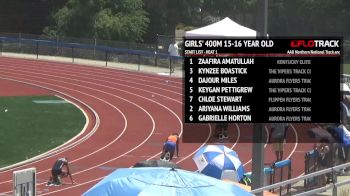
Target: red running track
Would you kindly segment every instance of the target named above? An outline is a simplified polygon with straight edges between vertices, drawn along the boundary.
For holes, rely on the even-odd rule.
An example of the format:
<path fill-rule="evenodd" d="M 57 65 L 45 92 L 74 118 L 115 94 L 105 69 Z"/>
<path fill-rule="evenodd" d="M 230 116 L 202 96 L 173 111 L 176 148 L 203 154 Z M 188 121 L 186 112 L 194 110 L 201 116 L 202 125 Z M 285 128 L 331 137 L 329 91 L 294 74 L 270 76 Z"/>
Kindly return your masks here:
<path fill-rule="evenodd" d="M 84 110 L 89 119 L 89 124 L 83 133 L 57 150 L 47 154 L 38 160 L 10 169 L 0 171 L 0 194 L 11 194 L 12 172 L 16 170 L 31 167 L 37 168 L 38 188 L 38 195 L 80 195 L 116 168 L 132 166 L 136 162 L 159 157 L 163 142 L 166 136 L 172 132 L 182 132 L 182 90 L 182 80 L 150 74 L 72 64 L 0 57 L 0 79 L 44 88 L 77 104 Z M 252 126 L 248 124 L 236 124 L 230 127 L 233 142 L 225 144 L 234 149 L 239 155 L 247 170 L 251 169 L 251 143 L 238 143 L 242 137 L 250 137 Z M 45 184 L 50 175 L 50 169 L 55 159 L 67 155 L 71 164 L 72 173 L 77 184 L 71 185 L 69 180 L 64 179 L 66 183 L 60 187 L 46 187 Z M 312 148 L 312 144 L 292 143 L 285 146 L 285 157 L 292 157 L 293 177 L 302 174 L 303 168 L 304 153 Z M 192 156 L 204 143 L 180 143 L 180 157 L 174 160 L 183 168 L 189 170 L 196 170 L 195 165 L 192 160 Z M 288 137 L 295 137 L 312 125 L 305 124 L 293 124 L 293 132 L 289 133 Z M 270 146 L 268 144 L 265 151 L 266 163 L 273 162 L 275 158 Z M 211 133 L 209 125 L 207 133 Z"/>

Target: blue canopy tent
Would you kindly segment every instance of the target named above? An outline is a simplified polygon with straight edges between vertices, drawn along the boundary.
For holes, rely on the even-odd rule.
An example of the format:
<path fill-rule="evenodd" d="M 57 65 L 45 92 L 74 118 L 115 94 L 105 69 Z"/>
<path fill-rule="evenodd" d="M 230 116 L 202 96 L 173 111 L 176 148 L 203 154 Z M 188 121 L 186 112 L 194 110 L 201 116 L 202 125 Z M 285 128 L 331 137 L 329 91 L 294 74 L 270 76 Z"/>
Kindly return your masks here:
<path fill-rule="evenodd" d="M 252 194 L 237 186 L 198 173 L 177 169 L 173 169 L 158 167 L 145 167 L 141 168 L 126 168 L 118 169 L 106 177 L 82 195 L 85 196 L 103 196 L 120 195 L 137 196 L 135 195 L 144 196 L 184 196 L 182 195 L 191 196 L 216 195 L 235 196 L 247 196 Z"/>

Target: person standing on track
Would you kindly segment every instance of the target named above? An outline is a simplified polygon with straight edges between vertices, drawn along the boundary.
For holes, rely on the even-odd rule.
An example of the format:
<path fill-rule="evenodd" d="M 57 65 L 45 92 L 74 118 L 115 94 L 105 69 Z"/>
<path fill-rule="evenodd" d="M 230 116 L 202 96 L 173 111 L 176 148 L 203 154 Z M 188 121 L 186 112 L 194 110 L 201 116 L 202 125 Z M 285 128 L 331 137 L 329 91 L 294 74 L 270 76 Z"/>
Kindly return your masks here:
<path fill-rule="evenodd" d="M 179 49 L 178 45 L 176 41 L 176 39 L 174 39 L 173 43 L 170 44 L 168 48 L 168 50 L 170 57 L 170 67 L 169 65 L 171 73 L 175 72 L 174 71 L 175 65 L 177 61 L 176 57 L 180 56 L 179 53 Z"/>
<path fill-rule="evenodd" d="M 172 160 L 174 154 L 176 149 L 176 155 L 178 158 L 179 150 L 179 134 L 177 133 L 173 133 L 169 136 L 168 136 L 163 146 L 163 148 L 161 158 L 162 160 L 168 160 L 168 161 Z M 170 155 L 167 159 L 166 154 L 169 153 L 170 153 Z"/>
<path fill-rule="evenodd" d="M 53 185 L 58 186 L 62 184 L 60 180 L 60 178 L 70 176 L 72 181 L 72 179 L 70 171 L 68 164 L 68 161 L 66 157 L 56 160 L 52 168 L 51 174 L 52 172 L 52 176 L 48 185 Z M 65 167 L 66 169 L 66 171 L 62 169 Z"/>
<path fill-rule="evenodd" d="M 281 161 L 283 158 L 283 150 L 284 152 L 283 145 L 286 138 L 286 134 L 289 127 L 289 124 L 287 123 L 271 123 L 270 135 L 269 139 L 269 143 L 271 143 L 273 144 L 273 148 L 275 152 L 277 161 Z"/>

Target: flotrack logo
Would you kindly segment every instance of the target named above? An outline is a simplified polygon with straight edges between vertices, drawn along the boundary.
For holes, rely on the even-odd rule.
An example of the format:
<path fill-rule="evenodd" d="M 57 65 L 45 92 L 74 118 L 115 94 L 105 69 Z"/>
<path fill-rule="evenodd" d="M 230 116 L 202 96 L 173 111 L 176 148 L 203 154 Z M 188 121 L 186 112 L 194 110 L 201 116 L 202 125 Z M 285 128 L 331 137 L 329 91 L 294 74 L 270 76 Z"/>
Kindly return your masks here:
<path fill-rule="evenodd" d="M 339 47 L 339 40 L 291 40 L 290 45 L 293 48 L 297 48 L 301 47 L 308 48 L 327 47 Z"/>

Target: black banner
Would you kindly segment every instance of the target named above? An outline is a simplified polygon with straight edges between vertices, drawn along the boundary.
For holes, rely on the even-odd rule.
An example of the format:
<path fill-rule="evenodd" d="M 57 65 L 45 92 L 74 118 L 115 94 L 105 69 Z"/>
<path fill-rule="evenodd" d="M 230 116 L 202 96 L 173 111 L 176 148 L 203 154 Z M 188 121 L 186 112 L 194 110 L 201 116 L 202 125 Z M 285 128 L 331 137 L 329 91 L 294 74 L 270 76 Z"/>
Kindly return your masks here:
<path fill-rule="evenodd" d="M 338 38 L 317 38 L 308 39 L 303 38 L 273 39 L 184 39 L 185 73 L 185 113 L 184 117 L 186 123 L 242 122 L 251 123 L 261 123 L 280 122 L 335 123 L 340 121 L 340 85 L 342 40 Z"/>

